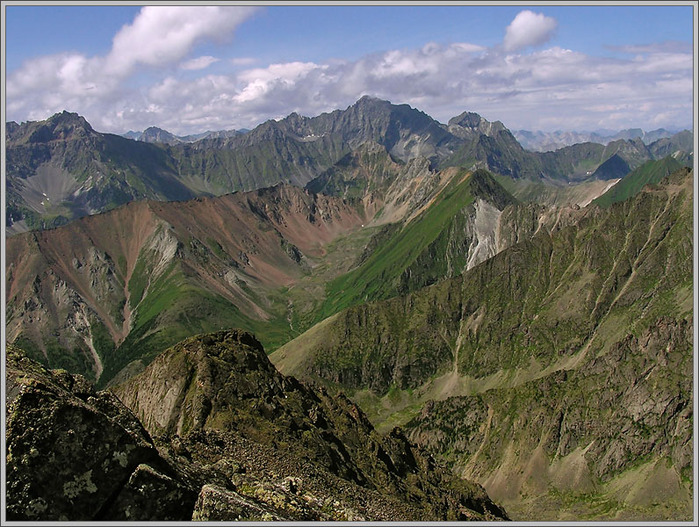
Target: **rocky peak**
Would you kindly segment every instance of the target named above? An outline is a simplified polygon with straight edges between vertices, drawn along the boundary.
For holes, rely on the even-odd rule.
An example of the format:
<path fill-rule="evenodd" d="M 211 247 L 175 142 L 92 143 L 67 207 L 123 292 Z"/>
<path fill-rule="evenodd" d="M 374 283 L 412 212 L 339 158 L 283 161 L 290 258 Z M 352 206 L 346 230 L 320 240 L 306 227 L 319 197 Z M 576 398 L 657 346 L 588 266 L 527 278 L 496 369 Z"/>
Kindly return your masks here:
<path fill-rule="evenodd" d="M 354 103 L 351 107 L 360 108 L 385 108 L 391 105 L 390 101 L 384 100 L 377 97 L 372 96 L 368 95 L 364 95 Z"/>
<path fill-rule="evenodd" d="M 141 134 L 138 140 L 146 142 L 170 144 L 170 145 L 182 143 L 183 141 L 173 134 L 157 127 L 149 127 Z"/>
<path fill-rule="evenodd" d="M 449 132 L 458 137 L 465 139 L 469 139 L 478 134 L 494 137 L 501 132 L 506 130 L 505 126 L 499 121 L 489 122 L 478 114 L 471 112 L 465 112 L 449 120 L 448 127 Z"/>
<path fill-rule="evenodd" d="M 98 391 L 82 377 L 59 370 L 50 371 L 26 357 L 22 351 L 9 344 L 6 358 L 7 386 L 7 518 L 11 520 L 116 521 L 261 520 L 423 520 L 506 519 L 506 513 L 489 499 L 481 487 L 454 477 L 428 455 L 412 446 L 398 428 L 385 437 L 378 436 L 358 406 L 342 395 L 330 396 L 324 389 L 313 390 L 274 370 L 256 338 L 247 332 L 231 330 L 191 338 L 161 355 L 131 386 L 162 398 L 158 400 L 135 396 L 139 414 L 151 416 L 150 431 L 162 431 L 155 408 L 159 403 L 172 409 L 185 379 L 185 393 L 174 413 L 202 418 L 186 434 L 151 434 L 111 391 Z"/>
<path fill-rule="evenodd" d="M 446 496 L 440 487 L 453 477 L 433 463 L 430 457 L 413 448 L 398 429 L 388 437 L 379 436 L 359 407 L 341 394 L 334 396 L 322 389 L 315 389 L 283 375 L 274 368 L 257 339 L 246 331 L 228 330 L 190 338 L 159 355 L 144 372 L 112 390 L 135 412 L 154 437 L 173 438 L 181 437 L 191 455 L 202 463 L 219 460 L 222 454 L 207 458 L 206 447 L 233 452 L 242 441 L 247 444 L 246 451 L 277 451 L 281 448 L 292 464 L 301 463 L 314 470 L 332 474 L 347 483 L 401 500 L 413 495 L 418 484 L 422 498 L 413 496 L 411 505 L 432 517 L 466 518 L 470 514 L 483 517 L 503 517 L 505 513 L 487 499 L 482 490 L 468 483 L 462 491 Z M 264 466 L 277 462 L 264 455 Z M 469 500 L 477 505 L 468 507 Z"/>
<path fill-rule="evenodd" d="M 276 371 L 267 358 L 261 345 L 254 336 L 245 332 L 230 330 L 187 339 L 159 356 L 144 373 L 114 390 L 126 404 L 133 409 L 152 433 L 175 433 L 180 435 L 220 424 L 225 427 L 225 422 L 244 405 L 241 401 L 259 400 L 263 401 L 282 396 L 283 386 L 281 375 Z M 259 406 L 261 413 L 266 416 L 268 410 Z"/>
<path fill-rule="evenodd" d="M 502 211 L 507 206 L 517 203 L 517 200 L 506 190 L 499 184 L 495 180 L 489 172 L 483 169 L 478 169 L 470 176 L 470 186 L 472 194 L 476 199 L 481 199 L 491 203 L 496 206 L 498 210 Z"/>
<path fill-rule="evenodd" d="M 438 124 L 433 119 L 423 112 L 414 108 L 407 104 L 393 104 L 389 101 L 365 95 L 354 104 L 341 113 L 347 115 L 364 120 L 368 119 L 380 122 L 384 121 L 387 125 L 389 121 L 395 126 L 402 128 L 423 128 L 433 123 Z"/>
<path fill-rule="evenodd" d="M 66 110 L 63 111 L 55 114 L 48 119 L 48 122 L 58 125 L 61 124 L 72 124 L 92 129 L 86 119 L 75 112 L 70 112 Z"/>
<path fill-rule="evenodd" d="M 197 496 L 195 490 L 183 480 L 179 472 L 160 456 L 149 435 L 133 414 L 111 393 L 98 391 L 80 375 L 72 375 L 62 370 L 48 370 L 28 358 L 16 347 L 8 344 L 6 356 L 6 390 L 7 398 L 6 429 L 7 519 L 25 521 L 70 520 L 74 521 L 125 520 L 185 520 L 191 518 L 191 511 Z"/>
<path fill-rule="evenodd" d="M 80 139 L 95 135 L 96 133 L 88 122 L 81 116 L 76 113 L 64 111 L 52 116 L 45 121 L 23 123 L 12 134 L 14 140 L 19 141 L 25 140 L 31 143 L 46 143 L 54 141 L 76 139 Z"/>
<path fill-rule="evenodd" d="M 267 120 L 248 133 L 241 136 L 236 136 L 224 139 L 221 143 L 229 146 L 234 145 L 237 147 L 256 145 L 262 142 L 270 141 L 272 145 L 276 145 L 285 139 L 285 135 L 284 130 L 285 126 L 283 121 Z"/>
<path fill-rule="evenodd" d="M 293 127 L 306 124 L 307 118 L 301 115 L 297 112 L 293 112 L 282 120 L 287 123 Z"/>
<path fill-rule="evenodd" d="M 54 139 L 66 139 L 73 135 L 85 135 L 94 133 L 94 130 L 84 117 L 74 113 L 65 111 L 55 115 L 48 120 L 49 127 L 53 125 Z"/>
<path fill-rule="evenodd" d="M 479 114 L 472 112 L 465 111 L 458 116 L 451 118 L 448 123 L 448 126 L 459 126 L 465 128 L 476 129 L 484 120 Z"/>
<path fill-rule="evenodd" d="M 14 133 L 18 130 L 19 130 L 20 126 L 17 122 L 13 121 L 8 121 L 10 122 L 6 122 L 5 130 L 6 132 L 6 137 L 9 139 L 13 137 Z"/>

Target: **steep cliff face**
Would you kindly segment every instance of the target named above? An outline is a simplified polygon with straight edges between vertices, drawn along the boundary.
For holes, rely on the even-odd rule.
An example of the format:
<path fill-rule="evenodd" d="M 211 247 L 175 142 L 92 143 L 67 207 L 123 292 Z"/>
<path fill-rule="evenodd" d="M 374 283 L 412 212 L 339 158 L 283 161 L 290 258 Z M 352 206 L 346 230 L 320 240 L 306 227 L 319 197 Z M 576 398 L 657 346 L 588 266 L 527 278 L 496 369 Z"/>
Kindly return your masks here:
<path fill-rule="evenodd" d="M 479 170 L 469 176 L 464 185 L 468 193 L 462 196 L 448 188 L 444 190 L 444 202 L 456 198 L 457 207 L 446 220 L 439 218 L 440 214 L 435 217 L 427 211 L 418 220 L 429 226 L 440 220 L 444 222 L 436 238 L 417 254 L 414 261 L 405 262 L 406 266 L 400 277 L 396 292 L 405 294 L 433 284 L 445 279 L 457 276 L 493 256 L 508 246 L 507 239 L 508 225 L 501 220 L 507 220 L 509 216 L 501 218 L 504 211 L 518 202 L 496 182 L 488 172 Z M 435 201 L 435 209 L 439 207 L 439 195 Z M 419 231 L 415 237 L 419 237 Z"/>

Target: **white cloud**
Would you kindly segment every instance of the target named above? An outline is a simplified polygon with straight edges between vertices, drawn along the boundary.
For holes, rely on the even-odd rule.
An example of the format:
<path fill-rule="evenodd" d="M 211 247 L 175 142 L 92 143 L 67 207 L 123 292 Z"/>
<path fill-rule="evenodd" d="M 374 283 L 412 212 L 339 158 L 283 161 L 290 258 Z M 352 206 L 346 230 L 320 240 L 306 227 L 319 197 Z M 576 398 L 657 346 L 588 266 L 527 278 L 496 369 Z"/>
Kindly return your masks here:
<path fill-rule="evenodd" d="M 195 44 L 205 39 L 219 39 L 228 37 L 238 25 L 254 13 L 255 7 L 231 6 L 145 6 L 140 12 L 132 24 L 123 27 L 114 38 L 112 49 L 106 58 L 105 71 L 121 76 L 128 75 L 137 65 L 160 66 L 177 61 L 185 57 Z"/>
<path fill-rule="evenodd" d="M 448 48 L 447 52 L 451 51 L 455 53 L 476 53 L 485 51 L 487 49 L 486 47 L 469 43 L 453 43 Z"/>
<path fill-rule="evenodd" d="M 179 67 L 184 70 L 200 70 L 208 68 L 212 64 L 221 61 L 217 58 L 212 56 L 201 56 L 196 58 L 188 60 L 184 62 Z"/>
<path fill-rule="evenodd" d="M 256 107 L 260 101 L 264 101 L 273 93 L 277 100 L 289 102 L 289 93 L 313 71 L 319 69 L 324 69 L 328 66 L 320 66 L 314 63 L 293 62 L 281 64 L 273 64 L 265 68 L 258 68 L 241 72 L 237 77 L 243 87 L 234 97 L 235 102 L 239 104 L 249 103 Z M 296 109 L 292 107 L 287 113 Z"/>
<path fill-rule="evenodd" d="M 296 62 L 277 64 L 272 64 L 265 68 L 258 68 L 244 71 L 238 75 L 238 79 L 244 82 L 268 82 L 277 80 L 291 82 L 308 74 L 310 71 L 320 67 L 316 64 L 308 62 Z"/>
<path fill-rule="evenodd" d="M 516 51 L 531 46 L 536 46 L 545 43 L 551 38 L 553 33 L 557 26 L 556 20 L 550 17 L 527 10 L 519 13 L 507 28 L 503 43 L 505 51 Z"/>
<path fill-rule="evenodd" d="M 236 6 L 147 6 L 142 8 L 132 23 L 123 27 L 114 37 L 112 49 L 107 55 L 90 57 L 77 53 L 66 53 L 40 57 L 26 62 L 17 70 L 8 76 L 6 82 L 8 117 L 23 120 L 43 119 L 65 109 L 78 112 L 91 119 L 96 126 L 104 125 L 107 131 L 117 131 L 114 127 L 137 115 L 154 115 L 158 113 L 130 81 L 138 67 L 166 67 L 185 59 L 198 43 L 208 40 L 224 40 L 230 37 L 237 26 L 252 15 L 259 8 Z M 213 57 L 204 56 L 182 62 L 181 67 L 189 70 L 203 69 L 217 60 Z M 144 110 L 136 109 L 139 104 Z"/>
<path fill-rule="evenodd" d="M 427 75 L 436 73 L 438 65 L 437 61 L 429 60 L 429 58 L 434 58 L 439 59 L 443 49 L 434 43 L 416 52 L 390 51 L 384 54 L 382 60 L 378 65 L 373 74 L 379 78 L 387 78 L 401 76 Z"/>
<path fill-rule="evenodd" d="M 174 16 L 168 21 L 181 29 L 170 35 L 164 22 L 139 17 L 118 35 L 145 34 L 147 27 L 179 50 L 139 50 L 117 43 L 109 56 L 89 58 L 78 54 L 64 54 L 34 59 L 7 78 L 7 116 L 14 120 L 43 119 L 63 108 L 83 114 L 97 130 L 115 132 L 141 130 L 153 125 L 181 134 L 217 129 L 252 128 L 266 119 L 283 117 L 294 111 L 310 116 L 350 105 L 365 93 L 398 103 L 408 103 L 443 122 L 466 110 L 477 112 L 490 120 L 499 120 L 512 129 L 585 129 L 608 128 L 683 125 L 692 121 L 692 49 L 676 45 L 648 45 L 625 49 L 622 58 L 595 57 L 573 50 L 554 47 L 523 53 L 522 48 L 547 41 L 556 25 L 554 20 L 524 11 L 509 25 L 503 46 L 488 48 L 467 42 L 444 45 L 432 41 L 416 49 L 391 50 L 367 55 L 352 61 L 337 59 L 325 62 L 290 61 L 252 68 L 259 60 L 244 56 L 219 62 L 215 75 L 203 70 L 217 60 L 209 55 L 191 58 L 196 41 L 230 35 L 244 14 L 231 15 L 226 22 L 216 21 L 215 27 L 188 26 L 184 16 Z M 134 82 L 136 70 L 152 63 L 147 75 L 148 85 Z M 208 10 L 202 17 L 214 23 Z M 659 115 L 669 120 L 658 123 Z"/>

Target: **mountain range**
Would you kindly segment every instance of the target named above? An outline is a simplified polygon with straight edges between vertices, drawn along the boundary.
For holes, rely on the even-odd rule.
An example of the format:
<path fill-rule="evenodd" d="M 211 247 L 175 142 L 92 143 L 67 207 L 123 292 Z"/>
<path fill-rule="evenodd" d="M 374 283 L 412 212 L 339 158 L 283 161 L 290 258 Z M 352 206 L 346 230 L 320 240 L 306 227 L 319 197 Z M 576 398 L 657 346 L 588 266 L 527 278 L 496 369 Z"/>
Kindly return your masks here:
<path fill-rule="evenodd" d="M 86 501 L 96 486 L 99 514 L 74 519 L 118 519 L 130 509 L 143 519 L 164 519 L 167 507 L 151 510 L 162 494 L 144 495 L 138 488 L 160 489 L 185 504 L 173 519 L 558 519 L 655 520 L 691 518 L 692 494 L 693 137 L 689 131 L 646 144 L 640 139 L 578 144 L 543 153 L 525 150 L 503 124 L 466 111 L 444 125 L 412 107 L 364 97 L 348 108 L 310 118 L 292 114 L 244 133 L 167 143 L 164 131 L 152 131 L 157 143 L 98 133 L 80 116 L 64 112 L 42 122 L 7 125 L 6 336 L 15 385 L 7 437 L 12 449 L 12 513 L 46 510 L 38 498 L 49 494 L 57 510 L 69 510 L 64 492 L 42 492 L 50 478 L 25 453 L 34 448 L 49 455 L 56 448 L 29 431 L 31 420 L 55 427 L 53 408 L 79 408 L 91 423 L 116 422 L 115 436 L 100 442 L 144 454 L 119 468 L 95 442 L 57 443 L 102 460 L 89 477 L 68 468 L 58 481 Z"/>
<path fill-rule="evenodd" d="M 512 133 L 523 147 L 529 150 L 541 152 L 552 151 L 578 143 L 591 142 L 606 145 L 611 142 L 621 140 L 641 139 L 646 146 L 660 139 L 671 137 L 682 130 L 671 131 L 663 128 L 650 131 L 645 131 L 639 128 L 633 128 L 613 132 L 605 130 L 593 132 L 559 131 L 548 132 L 540 131 L 517 130 Z"/>
<path fill-rule="evenodd" d="M 210 131 L 197 134 L 192 134 L 184 136 L 177 136 L 165 130 L 155 127 L 150 127 L 141 132 L 130 131 L 122 135 L 124 137 L 130 139 L 152 143 L 162 143 L 172 145 L 180 143 L 191 143 L 206 138 L 224 138 L 231 137 L 245 133 L 249 130 L 232 130 Z"/>
<path fill-rule="evenodd" d="M 606 130 L 602 130 L 594 132 L 561 131 L 547 132 L 541 131 L 515 130 L 511 132 L 524 149 L 540 152 L 552 151 L 576 144 L 590 142 L 605 145 L 616 140 L 625 140 L 640 139 L 647 145 L 664 138 L 669 138 L 681 131 L 679 128 L 672 131 L 662 128 L 646 132 L 638 127 L 614 132 Z M 141 132 L 131 131 L 121 134 L 126 138 L 148 142 L 169 144 L 190 143 L 206 138 L 220 138 L 231 137 L 248 132 L 248 129 L 211 131 L 183 136 L 179 136 L 157 127 L 150 127 Z"/>
<path fill-rule="evenodd" d="M 618 179 L 644 162 L 674 154 L 691 166 L 692 134 L 687 132 L 646 145 L 640 139 L 614 141 L 606 146 L 588 143 L 568 147 L 552 152 L 538 153 L 526 151 L 500 121 L 491 123 L 474 113 L 465 112 L 443 125 L 417 109 L 364 96 L 351 107 L 310 118 L 294 114 L 278 121 L 267 121 L 247 133 L 213 134 L 193 142 L 185 142 L 162 130 L 150 129 L 145 141 L 133 141 L 120 136 L 96 132 L 80 115 L 64 112 L 53 116 L 44 122 L 7 123 L 6 168 L 7 205 L 6 218 L 9 235 L 31 229 L 58 226 L 72 219 L 105 211 L 134 200 L 149 199 L 170 201 L 259 189 L 282 182 L 303 186 L 326 171 L 361 144 L 372 141 L 382 145 L 395 161 L 404 163 L 417 158 L 426 158 L 432 167 L 465 166 L 471 168 L 485 168 L 514 182 L 512 191 L 517 195 L 536 183 L 559 184 Z"/>

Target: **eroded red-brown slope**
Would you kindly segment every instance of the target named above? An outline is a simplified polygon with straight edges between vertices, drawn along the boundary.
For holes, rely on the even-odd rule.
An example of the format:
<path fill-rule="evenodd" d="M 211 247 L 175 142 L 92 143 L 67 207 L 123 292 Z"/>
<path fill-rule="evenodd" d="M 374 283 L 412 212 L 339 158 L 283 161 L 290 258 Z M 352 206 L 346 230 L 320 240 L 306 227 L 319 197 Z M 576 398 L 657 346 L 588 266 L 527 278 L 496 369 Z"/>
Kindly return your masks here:
<path fill-rule="evenodd" d="M 280 186 L 271 189 L 182 202 L 135 202 L 104 214 L 84 218 L 57 229 L 14 236 L 7 240 L 8 339 L 13 340 L 22 334 L 39 342 L 50 334 L 69 347 L 76 342 L 85 342 L 91 347 L 93 321 L 100 320 L 117 345 L 128 336 L 140 299 L 131 299 L 133 274 L 137 267 L 146 268 L 147 282 L 142 297 L 146 296 L 151 283 L 175 261 L 190 284 L 221 296 L 252 317 L 267 319 L 264 303 L 265 291 L 291 284 L 307 272 L 324 252 L 324 246 L 339 235 L 360 227 L 367 220 L 342 199 L 314 195 L 296 187 Z"/>

